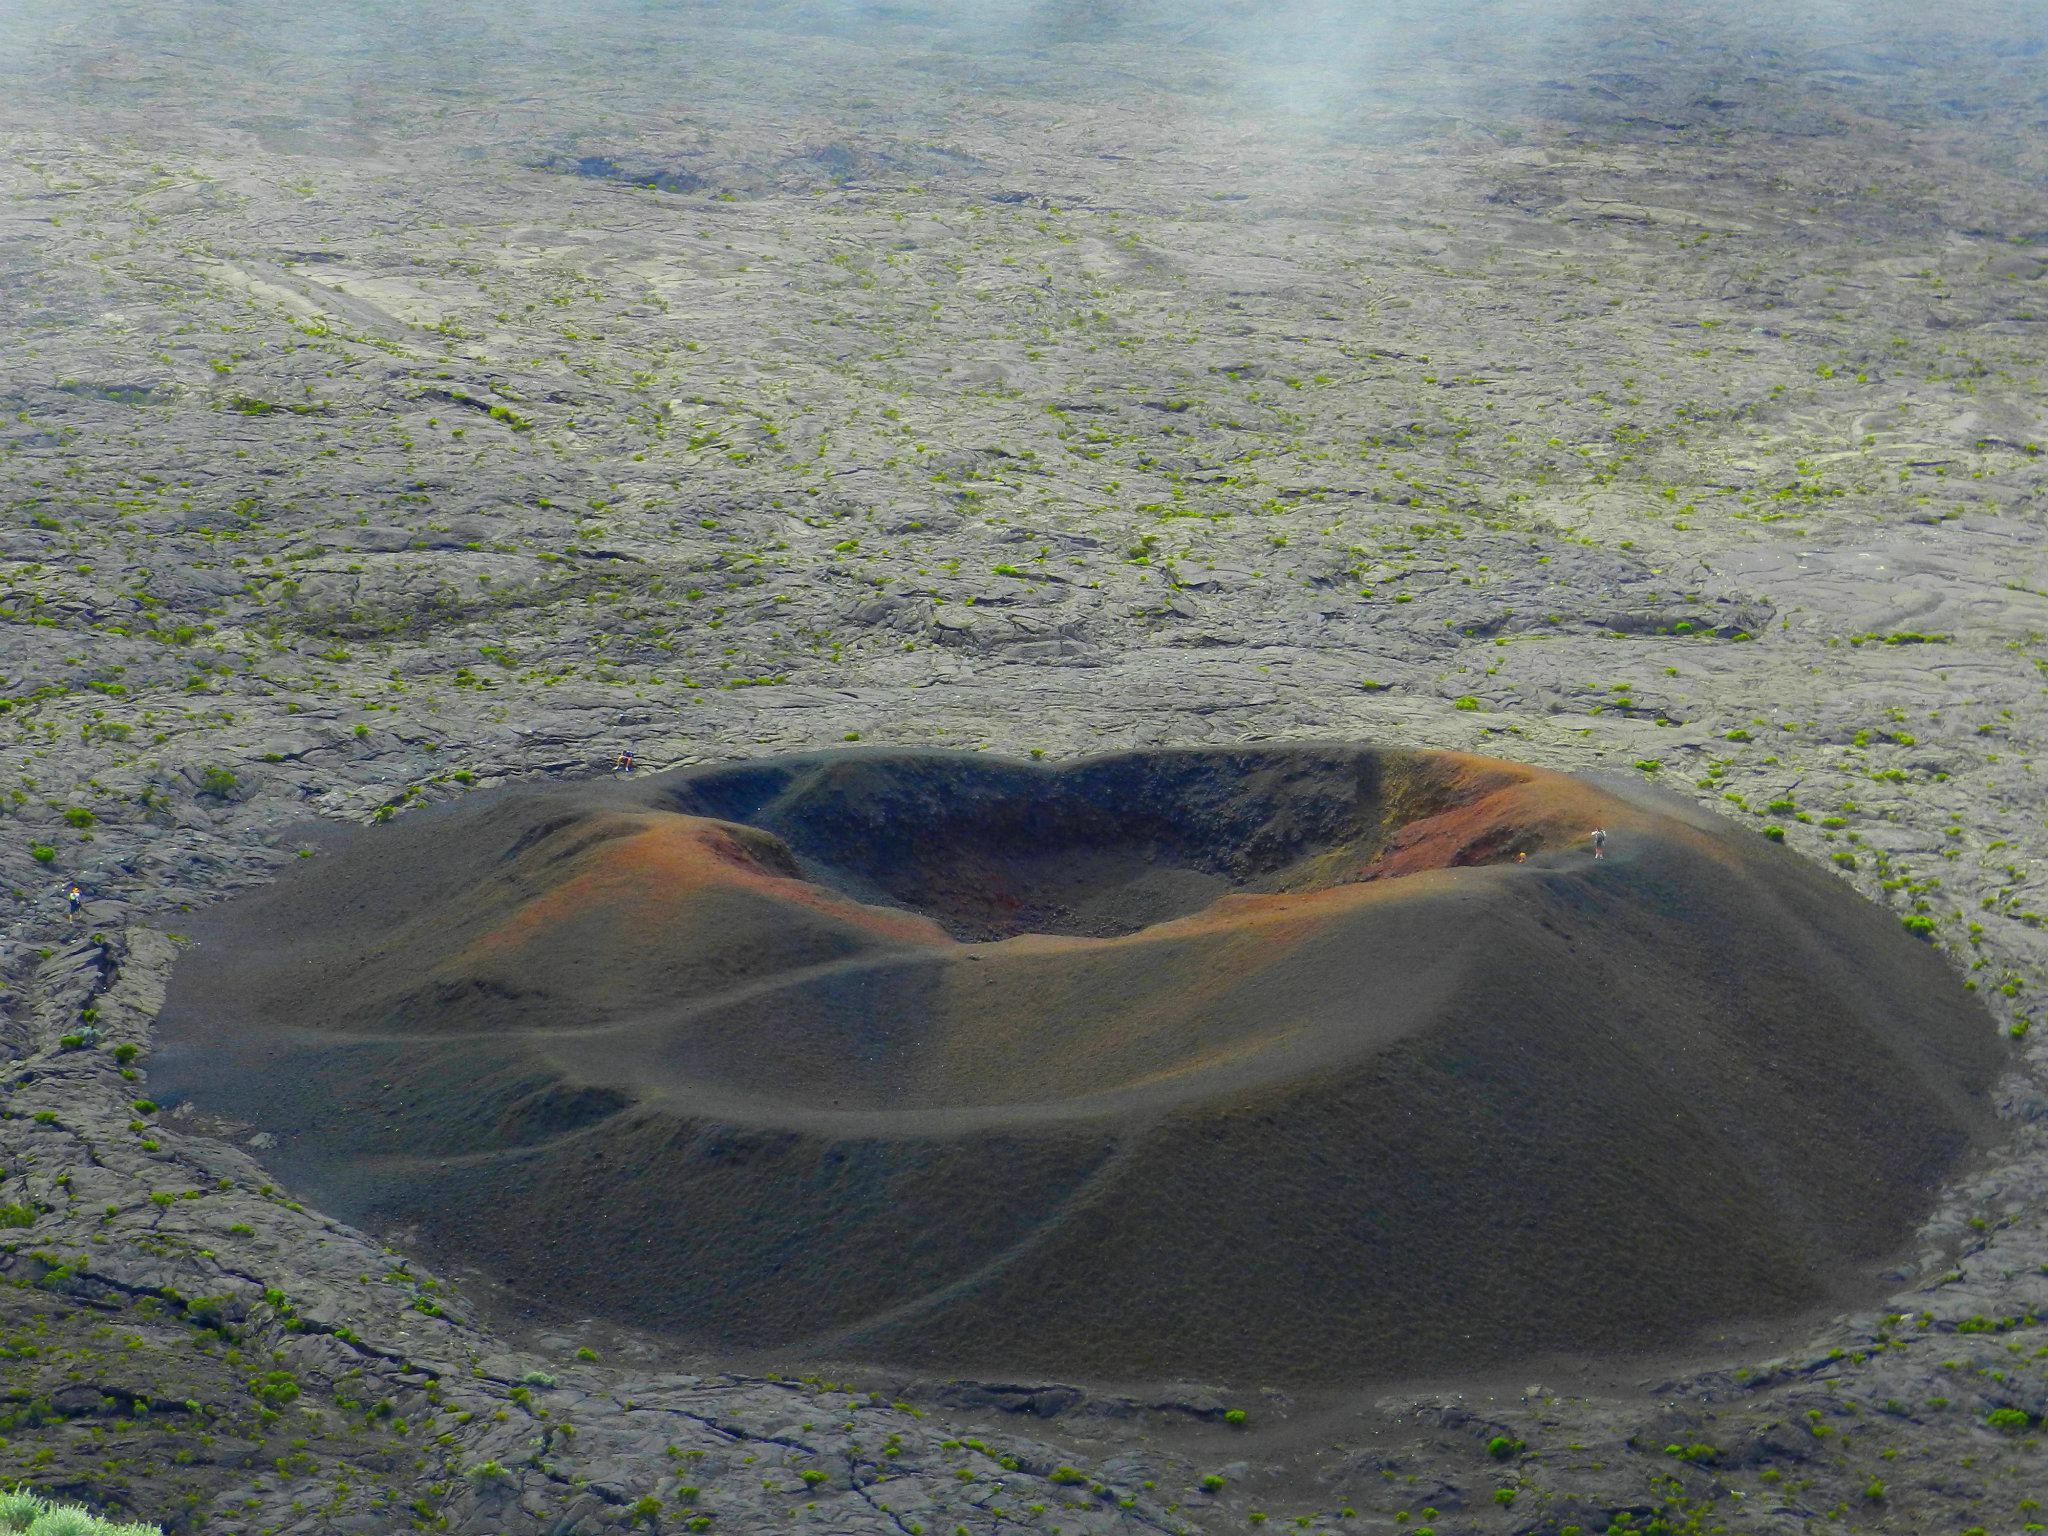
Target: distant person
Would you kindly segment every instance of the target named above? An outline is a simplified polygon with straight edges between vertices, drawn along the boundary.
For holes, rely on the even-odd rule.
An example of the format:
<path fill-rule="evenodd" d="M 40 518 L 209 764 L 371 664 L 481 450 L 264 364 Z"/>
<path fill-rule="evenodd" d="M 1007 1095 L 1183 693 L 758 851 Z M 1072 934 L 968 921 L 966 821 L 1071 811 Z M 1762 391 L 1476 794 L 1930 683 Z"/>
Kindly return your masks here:
<path fill-rule="evenodd" d="M 633 770 L 635 760 L 632 751 L 623 750 L 618 753 L 615 763 L 615 773 L 630 775 Z"/>
<path fill-rule="evenodd" d="M 82 888 L 74 882 L 66 891 L 67 911 L 74 915 L 79 912 L 82 904 Z"/>
<path fill-rule="evenodd" d="M 1591 840 L 1594 859 L 1598 860 L 1604 858 L 1604 845 L 1607 839 L 1607 835 L 1603 829 L 1595 828 L 1591 834 Z"/>

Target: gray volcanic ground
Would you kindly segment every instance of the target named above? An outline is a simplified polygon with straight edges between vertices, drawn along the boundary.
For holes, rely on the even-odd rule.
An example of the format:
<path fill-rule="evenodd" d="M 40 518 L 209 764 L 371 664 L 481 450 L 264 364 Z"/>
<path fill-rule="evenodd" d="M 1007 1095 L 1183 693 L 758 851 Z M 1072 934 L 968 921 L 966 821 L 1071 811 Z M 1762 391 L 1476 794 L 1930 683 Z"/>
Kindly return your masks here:
<path fill-rule="evenodd" d="M 2040 1420 L 2048 1405 L 2048 1150 L 2041 1144 L 2047 832 L 2036 771 L 2048 646 L 2040 359 L 2048 296 L 2048 14 L 2032 4 L 1134 4 L 231 7 L 20 2 L 0 8 L 0 697 L 10 831 L 0 842 L 0 1475 L 199 1531 L 699 1531 L 941 1536 L 1180 1531 L 2020 1530 L 2041 1521 Z M 1649 780 L 1876 904 L 1987 1010 L 2003 1135 L 1944 1187 L 1875 1305 L 1717 1337 L 1684 1358 L 1578 1356 L 1349 1390 L 1233 1378 L 1141 1382 L 781 1362 L 777 1373 L 425 1261 L 430 1233 L 344 1225 L 265 1163 L 277 1131 L 151 1100 L 153 1022 L 193 911 L 325 846 L 308 822 L 390 822 L 485 786 L 598 776 L 624 747 L 653 769 L 860 743 L 1064 761 L 1119 749 L 1308 739 L 1452 749 Z M 465 1218 L 479 1232 L 532 1220 L 516 1191 L 478 1185 Z"/>

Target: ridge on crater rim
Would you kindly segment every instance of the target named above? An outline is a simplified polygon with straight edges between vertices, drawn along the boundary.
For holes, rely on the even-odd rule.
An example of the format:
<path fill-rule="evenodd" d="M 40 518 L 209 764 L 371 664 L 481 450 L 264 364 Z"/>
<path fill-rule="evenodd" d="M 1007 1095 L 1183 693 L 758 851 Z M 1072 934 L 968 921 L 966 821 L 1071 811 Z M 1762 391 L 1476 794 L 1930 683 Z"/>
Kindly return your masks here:
<path fill-rule="evenodd" d="M 345 1220 L 416 1229 L 432 1252 L 472 1260 L 541 1308 L 574 1306 L 725 1349 L 788 1349 L 935 1369 L 1317 1381 L 1496 1363 L 1532 1353 L 1672 1347 L 1717 1326 L 1844 1303 L 1868 1292 L 1954 1162 L 1987 1133 L 1997 1036 L 1936 956 L 1823 870 L 1670 798 L 1477 757 L 1354 746 L 1123 753 L 1055 767 L 960 754 L 864 751 L 762 761 L 600 784 L 485 794 L 349 835 L 266 891 L 206 915 L 173 981 L 153 1083 L 280 1137 L 268 1161 L 302 1193 Z"/>

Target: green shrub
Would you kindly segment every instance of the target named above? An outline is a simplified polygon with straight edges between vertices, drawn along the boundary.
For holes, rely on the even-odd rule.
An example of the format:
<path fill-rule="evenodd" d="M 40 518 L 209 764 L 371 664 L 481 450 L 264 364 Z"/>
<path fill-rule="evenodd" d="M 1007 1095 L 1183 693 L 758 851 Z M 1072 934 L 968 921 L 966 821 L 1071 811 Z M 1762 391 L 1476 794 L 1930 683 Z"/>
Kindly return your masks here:
<path fill-rule="evenodd" d="M 2026 1429 L 2030 1423 L 2030 1416 L 2023 1410 L 2011 1408 L 1993 1409 L 1986 1417 L 1986 1424 L 1990 1427 L 2001 1431 L 2016 1432 Z"/>
<path fill-rule="evenodd" d="M 7 1536 L 25 1532 L 29 1536 L 162 1536 L 161 1528 L 149 1524 L 112 1522 L 96 1516 L 81 1506 L 61 1504 L 38 1497 L 24 1485 L 11 1490 L 0 1490 L 0 1532 Z"/>
<path fill-rule="evenodd" d="M 1783 828 L 1777 825 L 1766 825 L 1762 830 L 1762 834 L 1766 839 L 1776 842 L 1782 843 L 1786 836 Z"/>
<path fill-rule="evenodd" d="M 0 1229 L 9 1228 L 23 1228 L 33 1225 L 39 1215 L 34 1207 L 19 1203 L 0 1204 Z"/>
<path fill-rule="evenodd" d="M 1454 708 L 1466 711 L 1478 711 L 1481 706 L 1477 698 L 1468 695 L 1456 698 L 1453 702 Z"/>
<path fill-rule="evenodd" d="M 46 864 L 53 862 L 56 856 L 56 849 L 48 844 L 31 844 L 30 851 L 31 857 L 37 861 Z"/>
<path fill-rule="evenodd" d="M 301 1394 L 300 1386 L 288 1371 L 272 1371 L 250 1379 L 249 1388 L 251 1394 L 268 1407 L 281 1408 L 296 1400 Z"/>

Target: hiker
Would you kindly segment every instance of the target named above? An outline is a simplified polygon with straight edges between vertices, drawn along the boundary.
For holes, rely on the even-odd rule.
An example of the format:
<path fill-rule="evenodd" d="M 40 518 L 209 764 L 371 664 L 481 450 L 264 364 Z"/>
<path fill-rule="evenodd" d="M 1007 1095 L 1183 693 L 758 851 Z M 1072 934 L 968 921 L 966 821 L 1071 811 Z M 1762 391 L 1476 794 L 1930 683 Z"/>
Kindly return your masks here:
<path fill-rule="evenodd" d="M 82 888 L 74 882 L 66 891 L 67 909 L 69 913 L 74 915 L 79 912 L 82 902 Z"/>
<path fill-rule="evenodd" d="M 1591 840 L 1594 859 L 1598 860 L 1604 857 L 1604 845 L 1608 836 L 1603 829 L 1595 828 L 1591 834 Z"/>
<path fill-rule="evenodd" d="M 618 753 L 615 763 L 615 772 L 628 775 L 632 772 L 634 765 L 634 754 L 628 750 L 623 750 Z"/>

